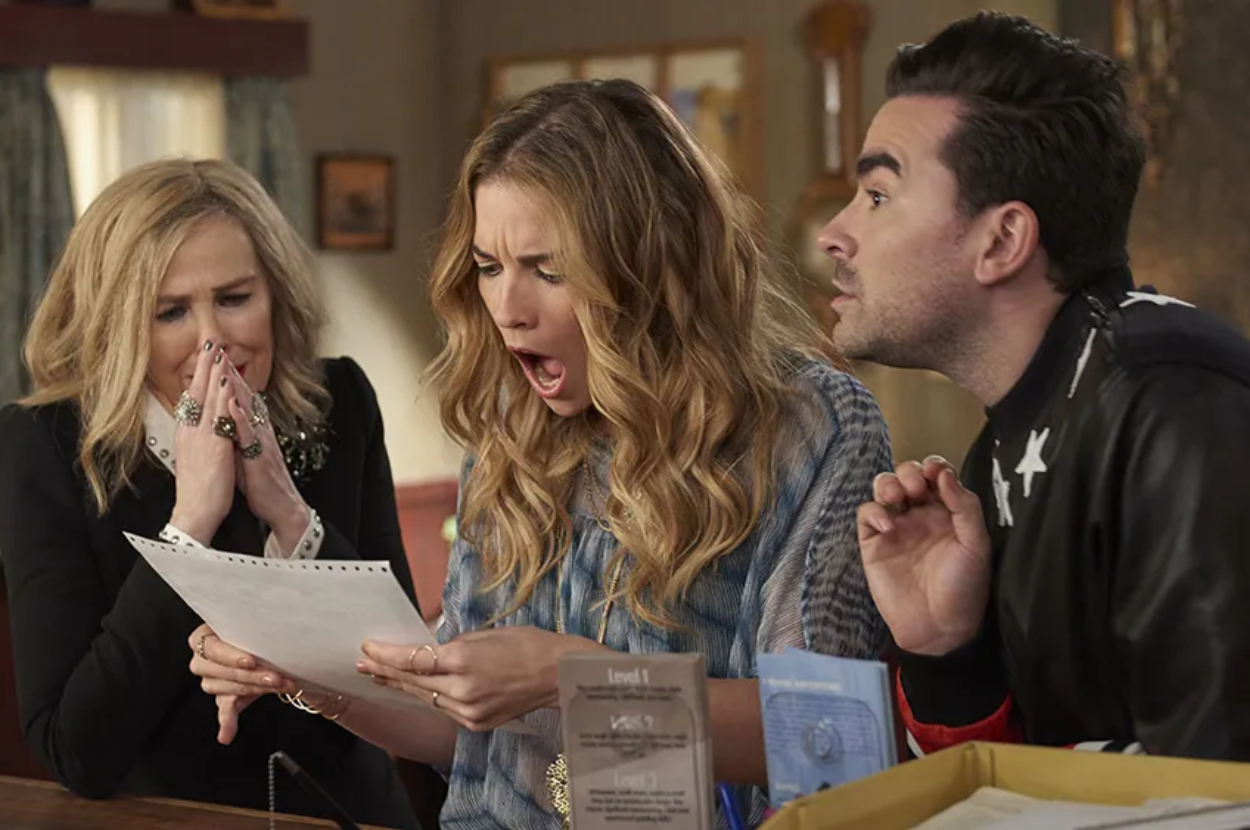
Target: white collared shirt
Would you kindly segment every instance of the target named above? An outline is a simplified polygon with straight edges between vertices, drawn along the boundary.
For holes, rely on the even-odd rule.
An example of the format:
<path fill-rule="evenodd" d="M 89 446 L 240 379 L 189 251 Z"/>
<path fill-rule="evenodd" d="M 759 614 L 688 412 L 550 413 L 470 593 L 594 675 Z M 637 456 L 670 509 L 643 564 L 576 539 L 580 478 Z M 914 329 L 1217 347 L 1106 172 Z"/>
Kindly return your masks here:
<path fill-rule="evenodd" d="M 149 391 L 144 421 L 146 449 L 176 476 L 176 456 L 174 438 L 178 423 L 153 394 Z M 291 553 L 284 553 L 280 548 L 275 533 L 269 532 L 264 548 L 265 558 L 290 559 L 313 559 L 318 556 L 324 535 L 321 521 L 315 510 L 310 507 L 310 523 Z M 167 524 L 160 534 L 161 539 L 176 544 L 185 544 L 196 547 L 204 547 L 201 543 L 171 524 Z"/>

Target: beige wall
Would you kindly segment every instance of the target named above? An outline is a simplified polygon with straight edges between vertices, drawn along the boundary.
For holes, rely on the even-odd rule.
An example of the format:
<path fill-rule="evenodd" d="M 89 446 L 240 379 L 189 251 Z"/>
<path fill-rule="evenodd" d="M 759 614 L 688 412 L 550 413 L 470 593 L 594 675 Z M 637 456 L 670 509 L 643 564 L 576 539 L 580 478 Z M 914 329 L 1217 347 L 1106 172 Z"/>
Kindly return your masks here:
<path fill-rule="evenodd" d="M 757 38 L 762 52 L 763 74 L 765 196 L 772 230 L 777 235 L 802 189 L 815 174 L 811 60 L 799 39 L 799 23 L 815 0 L 635 0 L 619 3 L 578 0 L 529 0 L 523 3 L 505 3 L 498 0 L 455 0 L 444 5 L 443 83 L 446 126 L 440 174 L 445 187 L 451 187 L 461 152 L 479 127 L 486 81 L 485 64 L 490 56 L 744 37 Z M 982 421 L 981 404 L 938 375 L 865 365 L 859 375 L 881 403 L 898 460 L 940 453 L 958 464 Z M 873 19 L 863 58 L 865 125 L 884 100 L 884 72 L 899 43 L 923 41 L 950 21 L 990 7 L 1027 16 L 1050 31 L 1056 28 L 1056 0 L 1003 0 L 995 5 L 972 0 L 865 0 Z"/>
<path fill-rule="evenodd" d="M 461 153 L 478 128 L 486 83 L 485 64 L 490 56 L 744 37 L 758 38 L 763 51 L 766 197 L 775 229 L 811 176 L 815 137 L 812 124 L 810 60 L 799 40 L 799 22 L 814 0 L 630 0 L 626 2 L 589 2 L 585 0 L 531 0 L 509 3 L 498 0 L 454 0 L 443 7 L 443 75 L 445 130 L 442 175 L 445 188 L 451 185 Z M 864 57 L 865 121 L 884 101 L 884 70 L 898 43 L 923 40 L 950 21 L 989 5 L 1030 16 L 1045 27 L 1054 27 L 1055 0 L 1003 0 L 995 5 L 969 0 L 865 0 L 874 18 Z"/>
<path fill-rule="evenodd" d="M 435 325 L 424 297 L 424 277 L 431 235 L 440 219 L 438 89 L 440 0 L 289 0 L 293 14 L 311 22 L 311 72 L 293 85 L 310 197 L 316 153 L 350 151 L 390 153 L 397 159 L 397 248 L 385 253 L 318 252 L 318 269 L 331 317 L 322 348 L 327 355 L 349 355 L 361 364 L 376 388 L 387 429 L 387 443 L 397 484 L 456 476 L 460 453 L 441 433 L 434 397 L 420 385 L 420 374 L 436 349 Z M 168 11 L 170 0 L 94 0 L 100 9 L 157 12 Z"/>
<path fill-rule="evenodd" d="M 351 355 L 363 366 L 377 388 L 387 426 L 389 447 L 397 483 L 455 476 L 460 454 L 441 433 L 432 392 L 421 387 L 420 374 L 436 348 L 435 328 L 424 294 L 431 240 L 441 218 L 444 193 L 451 187 L 462 152 L 480 126 L 487 59 L 495 55 L 752 36 L 762 45 L 766 199 L 775 230 L 812 174 L 813 152 L 810 61 L 798 39 L 799 22 L 814 0 L 631 0 L 627 2 L 553 0 L 289 0 L 294 13 L 312 23 L 312 73 L 294 85 L 309 182 L 316 152 L 348 150 L 389 153 L 397 157 L 399 242 L 394 252 L 375 254 L 320 253 L 319 267 L 333 319 L 324 344 L 326 353 Z M 923 40 L 947 22 L 988 5 L 977 0 L 866 0 L 874 18 L 864 57 L 866 121 L 883 100 L 883 71 L 898 43 Z M 1003 0 L 995 7 L 1028 15 L 1050 29 L 1056 24 L 1055 0 Z M 167 10 L 169 0 L 95 0 L 102 9 Z"/>
<path fill-rule="evenodd" d="M 437 348 L 436 326 L 425 298 L 425 279 L 433 233 L 441 219 L 442 203 L 439 181 L 438 61 L 440 0 L 292 0 L 293 13 L 311 21 L 312 72 L 295 84 L 295 102 L 310 181 L 316 153 L 334 151 L 381 152 L 397 158 L 397 243 L 394 251 L 383 253 L 322 252 L 318 260 L 332 320 L 323 347 L 327 354 L 349 354 L 363 366 L 377 390 L 387 429 L 387 442 L 396 482 L 404 483 L 456 476 L 460 453 L 443 435 L 432 391 L 421 385 L 421 373 Z"/>

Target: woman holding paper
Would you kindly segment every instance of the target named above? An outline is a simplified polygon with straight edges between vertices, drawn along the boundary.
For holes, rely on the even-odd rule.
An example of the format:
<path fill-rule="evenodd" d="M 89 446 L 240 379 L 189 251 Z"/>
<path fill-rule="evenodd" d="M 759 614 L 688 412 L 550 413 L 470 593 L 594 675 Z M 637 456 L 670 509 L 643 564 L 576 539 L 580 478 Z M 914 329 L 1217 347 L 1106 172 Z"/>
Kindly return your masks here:
<path fill-rule="evenodd" d="M 445 426 L 468 450 L 438 649 L 367 642 L 358 669 L 431 704 L 449 717 L 393 716 L 358 701 L 333 706 L 338 723 L 396 752 L 451 768 L 442 825 L 469 828 L 560 827 L 563 797 L 555 667 L 561 655 L 578 650 L 705 653 L 717 780 L 737 783 L 736 802 L 759 823 L 766 779 L 755 655 L 791 646 L 859 658 L 876 658 L 885 633 L 868 594 L 857 550 L 855 508 L 891 461 L 885 426 L 870 394 L 829 360 L 825 340 L 789 297 L 781 276 L 764 256 L 753 209 L 664 103 L 634 83 L 615 81 L 561 84 L 532 93 L 501 116 L 474 142 L 465 160 L 432 281 L 433 305 L 448 329 L 448 343 L 434 364 Z M 242 654 L 211 635 L 192 667 L 216 693 L 224 732 L 232 735 L 237 712 L 260 688 L 253 673 L 232 668 Z M 540 733 L 530 737 L 494 728 L 516 716 Z"/>
<path fill-rule="evenodd" d="M 352 360 L 316 358 L 321 317 L 303 245 L 260 186 L 237 167 L 223 162 L 170 160 L 133 169 L 107 188 L 78 222 L 36 312 L 25 344 L 35 392 L 0 415 L 0 543 L 11 604 L 17 686 L 24 733 L 34 752 L 62 783 L 78 794 L 98 798 L 120 792 L 267 808 L 266 762 L 273 751 L 286 750 L 359 821 L 404 828 L 417 826 L 409 801 L 386 753 L 362 740 L 270 698 L 257 704 L 245 739 L 223 747 L 212 731 L 213 707 L 187 673 L 185 642 L 200 621 L 129 545 L 122 532 L 270 558 L 386 558 L 410 598 L 413 590 L 399 529 L 380 415 L 370 382 Z M 278 810 L 318 815 L 321 807 L 282 777 L 276 794 Z M 272 677 L 274 691 L 294 691 Z"/>

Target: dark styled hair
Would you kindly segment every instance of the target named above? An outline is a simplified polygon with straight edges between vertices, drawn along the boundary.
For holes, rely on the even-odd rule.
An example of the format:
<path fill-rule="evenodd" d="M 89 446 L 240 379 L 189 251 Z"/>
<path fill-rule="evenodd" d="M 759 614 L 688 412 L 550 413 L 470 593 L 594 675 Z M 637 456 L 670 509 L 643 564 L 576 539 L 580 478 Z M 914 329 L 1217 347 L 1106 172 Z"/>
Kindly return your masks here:
<path fill-rule="evenodd" d="M 1121 66 L 1111 58 L 1046 32 L 1023 17 L 986 11 L 951 24 L 924 45 L 902 45 L 887 71 L 887 97 L 925 95 L 957 98 L 963 105 L 960 123 L 947 138 L 941 157 L 957 178 L 959 210 L 970 217 L 1014 199 L 1029 205 L 1039 219 L 1041 243 L 1051 260 L 1050 280 L 1066 295 L 1080 289 L 1106 271 L 1126 264 L 1130 218 L 1145 158 L 1144 143 L 1131 109 Z"/>

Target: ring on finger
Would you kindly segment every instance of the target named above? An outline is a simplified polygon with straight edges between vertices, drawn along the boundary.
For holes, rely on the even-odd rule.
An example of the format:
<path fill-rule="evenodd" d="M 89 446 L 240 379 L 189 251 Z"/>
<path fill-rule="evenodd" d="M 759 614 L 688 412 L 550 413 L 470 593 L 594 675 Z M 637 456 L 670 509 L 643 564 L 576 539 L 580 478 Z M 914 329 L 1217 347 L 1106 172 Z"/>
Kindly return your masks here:
<path fill-rule="evenodd" d="M 214 434 L 218 436 L 232 441 L 237 438 L 237 425 L 234 419 L 229 416 L 220 416 L 214 420 L 212 429 Z"/>
<path fill-rule="evenodd" d="M 412 674 L 424 676 L 433 672 L 439 670 L 439 655 L 432 645 L 421 645 L 412 650 L 412 654 L 407 655 L 407 668 Z M 417 671 L 412 665 L 412 660 L 423 651 L 430 651 L 430 659 L 434 660 L 430 666 L 430 671 Z"/>
<path fill-rule="evenodd" d="M 255 393 L 252 399 L 252 412 L 248 419 L 253 427 L 262 428 L 268 424 L 270 415 L 268 407 L 263 395 L 260 393 Z"/>
<path fill-rule="evenodd" d="M 438 691 L 433 691 L 431 699 L 431 705 L 435 708 L 440 708 L 438 702 L 438 701 L 440 695 Z"/>
<path fill-rule="evenodd" d="M 202 418 L 203 408 L 201 404 L 191 396 L 189 392 L 184 391 L 180 396 L 177 404 L 174 409 L 173 414 L 177 424 L 194 428 L 198 426 Z"/>
<path fill-rule="evenodd" d="M 424 676 L 437 670 L 438 655 L 431 645 L 426 644 L 413 649 L 409 656 L 408 663 L 408 671 L 419 676 Z M 429 652 L 432 658 L 432 664 L 430 672 L 415 670 L 415 657 L 422 651 Z"/>
<path fill-rule="evenodd" d="M 197 641 L 195 650 L 198 656 L 202 659 L 207 660 L 205 650 L 206 640 L 208 635 L 205 633 L 200 636 Z"/>
<path fill-rule="evenodd" d="M 246 460 L 253 460 L 261 456 L 264 448 L 258 436 L 249 444 L 241 448 L 241 455 Z"/>

